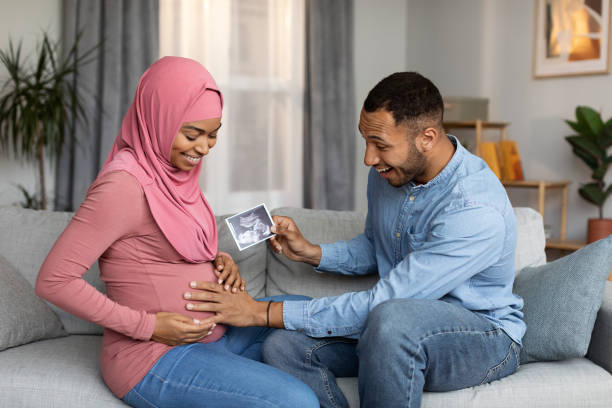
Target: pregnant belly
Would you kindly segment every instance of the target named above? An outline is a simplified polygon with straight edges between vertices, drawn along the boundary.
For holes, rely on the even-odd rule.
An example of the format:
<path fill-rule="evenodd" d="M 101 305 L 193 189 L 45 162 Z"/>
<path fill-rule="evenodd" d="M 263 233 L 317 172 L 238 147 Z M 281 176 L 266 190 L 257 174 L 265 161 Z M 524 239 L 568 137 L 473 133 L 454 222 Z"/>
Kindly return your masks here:
<path fill-rule="evenodd" d="M 108 296 L 120 304 L 139 310 L 145 310 L 150 313 L 163 312 L 171 312 L 202 320 L 214 314 L 207 312 L 191 311 L 185 308 L 188 301 L 184 299 L 184 294 L 189 291 L 195 291 L 188 286 L 191 281 L 216 281 L 217 277 L 214 272 L 212 262 L 202 263 L 203 264 L 177 263 L 138 264 L 131 267 L 124 265 L 121 269 L 121 279 L 111 279 L 105 269 L 101 267 L 107 287 Z M 206 337 L 202 342 L 209 342 L 214 341 L 221 337 L 225 331 L 225 326 L 217 325 L 210 336 Z"/>

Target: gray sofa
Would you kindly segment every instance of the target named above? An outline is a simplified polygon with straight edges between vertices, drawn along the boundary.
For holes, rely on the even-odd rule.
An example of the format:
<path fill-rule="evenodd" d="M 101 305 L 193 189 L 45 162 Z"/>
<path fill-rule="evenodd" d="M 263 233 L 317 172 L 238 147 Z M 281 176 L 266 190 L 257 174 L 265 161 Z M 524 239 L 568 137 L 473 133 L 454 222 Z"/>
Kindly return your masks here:
<path fill-rule="evenodd" d="M 102 329 L 53 307 L 69 336 L 46 339 L 0 351 L 0 407 L 120 407 L 125 405 L 111 394 L 101 379 L 98 362 Z M 422 407 L 612 407 L 612 283 L 607 281 L 603 305 L 598 314 L 587 357 L 554 362 L 538 362 L 521 366 L 516 374 L 486 385 L 448 393 L 425 393 Z M 257 245 L 242 252 L 238 251 L 224 222 L 219 222 L 220 248 L 233 255 L 248 283 L 247 290 L 255 297 L 288 293 L 303 294 L 316 297 L 367 289 L 375 282 L 376 277 L 347 277 L 316 273 L 308 266 L 294 263 L 269 251 L 266 245 Z M 68 213 L 33 211 L 12 207 L 0 207 L 0 254 L 33 285 L 45 255 L 72 216 Z M 272 213 L 293 216 L 306 237 L 314 242 L 330 242 L 355 236 L 363 230 L 364 216 L 357 213 L 281 208 Z M 516 260 L 517 271 L 526 266 L 535 266 L 545 262 L 543 225 L 539 214 L 528 208 L 515 208 L 519 227 Z M 356 378 L 340 378 L 339 383 L 353 407 L 358 407 Z M 98 268 L 95 264 L 84 278 L 103 291 L 103 286 L 98 277 Z"/>

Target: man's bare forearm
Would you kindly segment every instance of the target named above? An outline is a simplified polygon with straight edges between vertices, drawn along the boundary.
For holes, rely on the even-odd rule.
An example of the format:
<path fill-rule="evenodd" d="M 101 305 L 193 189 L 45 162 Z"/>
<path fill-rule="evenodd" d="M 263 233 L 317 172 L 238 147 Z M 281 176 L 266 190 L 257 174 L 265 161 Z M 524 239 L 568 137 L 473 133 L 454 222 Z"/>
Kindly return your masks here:
<path fill-rule="evenodd" d="M 322 255 L 322 251 L 320 245 L 310 244 L 308 251 L 305 251 L 305 254 L 301 256 L 300 261 L 315 266 L 315 267 L 319 265 L 321 260 Z"/>

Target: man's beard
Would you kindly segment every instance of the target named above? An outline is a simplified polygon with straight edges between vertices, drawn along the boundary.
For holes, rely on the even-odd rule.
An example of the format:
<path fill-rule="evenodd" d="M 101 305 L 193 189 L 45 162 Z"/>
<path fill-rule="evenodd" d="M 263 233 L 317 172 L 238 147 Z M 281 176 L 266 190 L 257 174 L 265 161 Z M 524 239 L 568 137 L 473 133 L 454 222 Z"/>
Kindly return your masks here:
<path fill-rule="evenodd" d="M 388 180 L 391 185 L 395 187 L 400 187 L 408 183 L 423 174 L 425 170 L 426 164 L 425 156 L 418 151 L 415 146 L 412 146 L 412 151 L 409 158 L 400 166 L 394 167 L 399 177 L 397 181 Z"/>

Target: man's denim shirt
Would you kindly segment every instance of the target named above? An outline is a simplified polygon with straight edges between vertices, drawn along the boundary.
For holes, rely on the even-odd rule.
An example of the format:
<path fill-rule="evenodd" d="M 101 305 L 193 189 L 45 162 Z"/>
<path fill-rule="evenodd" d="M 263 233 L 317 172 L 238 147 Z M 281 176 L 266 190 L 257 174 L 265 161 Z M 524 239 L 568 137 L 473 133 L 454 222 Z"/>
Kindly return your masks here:
<path fill-rule="evenodd" d="M 454 136 L 448 136 L 457 149 L 451 160 L 437 176 L 426 184 L 417 186 L 413 181 L 399 188 L 392 186 L 372 168 L 369 174 L 367 197 L 368 205 L 365 232 L 348 242 L 344 241 L 322 245 L 322 258 L 316 270 L 345 275 L 364 275 L 378 272 L 380 279 L 370 290 L 305 301 L 284 301 L 283 318 L 286 329 L 299 330 L 312 337 L 340 336 L 358 338 L 370 311 L 380 303 L 390 299 L 405 298 L 438 299 L 460 305 L 486 318 L 501 328 L 519 345 L 527 326 L 522 320 L 522 299 L 511 292 L 515 273 L 514 262 L 517 233 L 514 213 L 503 186 L 482 160 L 465 150 Z"/>

